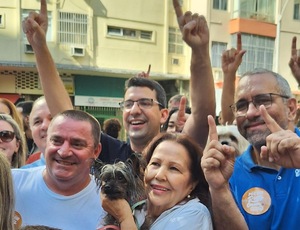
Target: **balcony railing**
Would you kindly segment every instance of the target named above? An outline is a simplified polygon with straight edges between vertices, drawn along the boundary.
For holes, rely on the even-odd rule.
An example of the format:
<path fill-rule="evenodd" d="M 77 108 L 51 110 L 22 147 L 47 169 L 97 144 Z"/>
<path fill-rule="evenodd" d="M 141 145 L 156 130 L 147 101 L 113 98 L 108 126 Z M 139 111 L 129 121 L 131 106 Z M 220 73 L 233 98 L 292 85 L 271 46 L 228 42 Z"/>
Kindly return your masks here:
<path fill-rule="evenodd" d="M 253 19 L 259 21 L 271 23 L 275 23 L 275 20 L 274 15 L 269 15 L 265 13 L 261 12 L 241 11 L 234 11 L 232 15 L 232 18 L 240 18 Z"/>

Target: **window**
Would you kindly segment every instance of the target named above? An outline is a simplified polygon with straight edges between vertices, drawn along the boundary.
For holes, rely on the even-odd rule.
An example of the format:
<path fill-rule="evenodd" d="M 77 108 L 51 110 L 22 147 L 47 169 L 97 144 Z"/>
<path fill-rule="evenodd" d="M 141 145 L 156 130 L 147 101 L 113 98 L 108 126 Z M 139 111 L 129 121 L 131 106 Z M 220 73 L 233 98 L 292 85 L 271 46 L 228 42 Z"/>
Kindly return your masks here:
<path fill-rule="evenodd" d="M 225 10 L 226 12 L 227 8 L 227 0 L 213 0 L 213 9 L 221 10 Z"/>
<path fill-rule="evenodd" d="M 271 22 L 274 23 L 275 21 L 275 13 L 276 1 L 272 0 L 235 0 L 234 3 L 234 11 L 233 16 L 234 18 L 238 17 L 255 19 L 261 21 Z"/>
<path fill-rule="evenodd" d="M 212 42 L 212 47 L 211 51 L 212 55 L 211 54 L 212 63 L 212 67 L 218 68 L 222 68 L 222 63 L 221 59 L 222 53 L 226 50 L 227 46 L 227 43 L 217 42 Z"/>
<path fill-rule="evenodd" d="M 111 27 L 109 25 L 108 29 L 108 33 L 109 35 L 118 36 L 122 36 L 123 35 L 122 30 L 121 28 Z"/>
<path fill-rule="evenodd" d="M 60 43 L 71 44 L 86 45 L 87 43 L 88 18 L 86 14 L 73 13 L 63 12 L 59 12 L 58 27 L 58 39 Z"/>
<path fill-rule="evenodd" d="M 152 38 L 152 31 L 144 31 L 132 29 L 116 27 L 112 26 L 108 26 L 107 30 L 107 34 L 111 36 L 116 36 L 123 37 L 129 39 L 150 40 L 151 42 Z"/>
<path fill-rule="evenodd" d="M 52 12 L 49 12 L 48 10 L 48 27 L 46 36 L 46 40 L 49 41 L 53 41 L 52 30 L 52 23 L 53 25 L 52 18 Z M 24 9 L 22 11 L 22 21 L 30 14 L 28 13 L 32 11 L 36 11 L 37 10 L 32 10 Z M 23 32 L 23 38 L 26 42 L 27 40 L 26 35 Z M 38 10 L 37 12 L 39 12 Z"/>
<path fill-rule="evenodd" d="M 183 54 L 183 43 L 181 31 L 177 28 L 173 27 L 169 27 L 169 37 L 168 52 L 171 53 L 179 54 Z"/>
<path fill-rule="evenodd" d="M 141 31 L 140 35 L 141 39 L 150 40 L 152 40 L 152 32 L 148 31 Z"/>
<path fill-rule="evenodd" d="M 5 14 L 1 13 L 0 14 L 0 28 L 5 28 Z"/>
<path fill-rule="evenodd" d="M 275 39 L 268 37 L 259 36 L 255 35 L 247 34 L 242 34 L 243 48 L 243 49 L 247 50 L 247 52 L 243 57 L 243 61 L 239 69 L 238 74 L 242 74 L 249 70 L 256 68 L 265 68 L 271 70 L 272 70 L 273 66 L 273 56 L 275 43 Z M 236 34 L 232 34 L 231 37 L 232 44 L 236 44 L 236 38 L 237 38 Z"/>
<path fill-rule="evenodd" d="M 300 20 L 300 0 L 295 0 L 294 2 L 294 6 L 293 19 L 298 20 Z"/>

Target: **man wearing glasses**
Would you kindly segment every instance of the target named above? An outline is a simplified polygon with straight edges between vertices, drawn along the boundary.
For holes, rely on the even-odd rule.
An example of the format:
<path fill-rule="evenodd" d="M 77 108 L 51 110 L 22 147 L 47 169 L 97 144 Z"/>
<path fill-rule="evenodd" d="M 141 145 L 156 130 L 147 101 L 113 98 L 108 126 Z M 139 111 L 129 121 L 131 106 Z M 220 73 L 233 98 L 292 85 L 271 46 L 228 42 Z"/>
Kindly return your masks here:
<path fill-rule="evenodd" d="M 166 120 L 168 116 L 166 97 L 165 93 L 161 86 L 156 82 L 147 78 L 132 78 L 127 83 L 124 101 L 121 105 L 123 109 L 123 124 L 129 136 L 130 144 L 120 141 L 102 133 L 101 138 L 102 152 L 101 150 L 100 159 L 107 163 L 113 163 L 117 159 L 124 160 L 133 152 L 141 152 L 146 146 L 160 131 L 160 127 Z M 202 147 L 205 146 L 207 140 L 208 126 L 206 119 L 209 114 L 215 115 L 215 97 L 214 86 L 209 53 L 209 32 L 205 18 L 196 14 L 194 15 L 190 12 L 183 13 L 177 0 L 173 1 L 179 25 L 183 35 L 183 39 L 192 49 L 190 90 L 193 112 L 185 124 L 183 132 L 195 139 Z M 47 6 L 45 0 L 41 0 L 41 8 L 40 13 L 31 13 L 23 22 L 23 29 L 34 51 L 38 70 L 46 100 L 52 116 L 65 110 L 73 108 L 71 101 L 58 73 L 46 43 L 45 34 L 47 30 Z"/>
<path fill-rule="evenodd" d="M 160 127 L 166 120 L 168 116 L 166 94 L 161 85 L 157 82 L 148 78 L 134 77 L 126 81 L 124 99 L 119 105 L 123 112 L 123 124 L 128 136 L 130 140 L 130 146 L 128 143 L 122 142 L 103 133 L 101 133 L 101 143 L 103 148 L 99 158 L 102 161 L 108 163 L 113 163 L 116 159 L 124 161 L 128 158 L 133 151 L 141 153 L 146 146 L 160 131 Z"/>
<path fill-rule="evenodd" d="M 298 229 L 298 219 L 300 211 L 300 168 L 300 132 L 294 125 L 294 120 L 297 107 L 296 99 L 292 97 L 292 93 L 287 81 L 280 75 L 264 69 L 255 69 L 254 71 L 248 72 L 242 76 L 236 89 L 235 102 L 231 107 L 236 119 L 237 125 L 240 132 L 251 144 L 248 148 L 235 162 L 234 150 L 228 146 L 222 146 L 217 140 L 216 127 L 212 116 L 208 118 L 210 129 L 209 136 L 210 140 L 206 147 L 201 164 L 210 187 L 213 205 L 213 211 L 217 230 L 218 229 Z"/>

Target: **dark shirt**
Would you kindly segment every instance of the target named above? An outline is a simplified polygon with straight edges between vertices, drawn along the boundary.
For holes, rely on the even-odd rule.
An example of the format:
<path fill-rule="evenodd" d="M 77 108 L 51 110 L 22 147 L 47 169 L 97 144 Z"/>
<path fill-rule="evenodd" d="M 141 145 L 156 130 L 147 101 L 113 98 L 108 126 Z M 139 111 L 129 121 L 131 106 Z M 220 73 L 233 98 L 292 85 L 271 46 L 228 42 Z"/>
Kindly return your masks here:
<path fill-rule="evenodd" d="M 101 135 L 100 142 L 102 146 L 102 149 L 98 159 L 105 163 L 113 164 L 117 161 L 126 161 L 130 156 L 133 152 L 131 148 L 129 143 L 116 139 L 102 132 L 101 131 Z"/>

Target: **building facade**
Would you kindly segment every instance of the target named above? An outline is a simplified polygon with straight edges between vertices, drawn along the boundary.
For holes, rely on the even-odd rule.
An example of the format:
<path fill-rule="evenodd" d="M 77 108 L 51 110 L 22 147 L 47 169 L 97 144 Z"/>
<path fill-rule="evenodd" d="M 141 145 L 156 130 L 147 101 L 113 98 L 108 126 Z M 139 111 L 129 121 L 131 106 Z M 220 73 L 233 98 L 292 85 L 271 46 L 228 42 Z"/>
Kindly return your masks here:
<path fill-rule="evenodd" d="M 166 89 L 168 98 L 177 93 L 189 95 L 189 83 L 190 49 L 183 43 L 171 0 L 126 0 L 49 0 L 48 4 L 49 26 L 47 34 L 47 39 L 49 47 L 64 83 L 76 107 L 92 113 L 101 121 L 110 117 L 121 117 L 121 113 L 118 107 L 118 102 L 122 100 L 124 84 L 125 80 L 142 71 L 146 71 L 151 63 L 151 77 L 159 81 Z M 289 82 L 295 94 L 299 93 L 298 86 L 291 73 L 288 66 L 292 37 L 300 34 L 300 13 L 299 0 L 181 0 L 184 10 L 190 10 L 202 14 L 206 17 L 210 31 L 210 50 L 214 76 L 216 84 L 216 96 L 220 98 L 222 87 L 221 54 L 226 48 L 235 47 L 237 33 L 242 33 L 243 49 L 247 50 L 238 74 L 255 67 L 264 67 L 281 73 Z M 34 54 L 23 33 L 21 23 L 31 10 L 39 11 L 40 1 L 34 0 L 21 1 L 17 0 L 0 0 L 0 68 L 0 96 L 9 97 L 15 101 L 19 98 L 28 99 L 33 99 L 43 94 L 36 71 Z"/>

